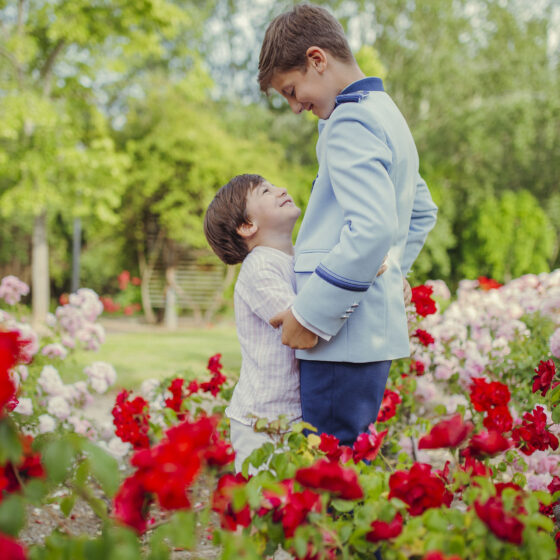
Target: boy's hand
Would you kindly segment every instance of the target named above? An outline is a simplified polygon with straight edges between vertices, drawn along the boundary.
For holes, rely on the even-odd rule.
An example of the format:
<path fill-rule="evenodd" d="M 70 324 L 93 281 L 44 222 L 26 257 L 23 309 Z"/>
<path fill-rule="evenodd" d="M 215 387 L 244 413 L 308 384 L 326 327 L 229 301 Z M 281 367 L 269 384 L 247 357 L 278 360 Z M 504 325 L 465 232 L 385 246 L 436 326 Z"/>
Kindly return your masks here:
<path fill-rule="evenodd" d="M 275 328 L 282 326 L 282 343 L 294 349 L 306 349 L 314 347 L 318 341 L 318 336 L 301 325 L 295 318 L 290 309 L 276 314 L 269 322 Z"/>
<path fill-rule="evenodd" d="M 403 277 L 403 284 L 404 300 L 405 306 L 407 306 L 411 303 L 412 299 L 412 292 L 411 287 L 409 283 L 406 278 Z"/>
<path fill-rule="evenodd" d="M 379 269 L 376 275 L 377 277 L 383 274 L 387 269 L 388 268 L 387 263 L 388 255 L 385 255 L 385 256 Z"/>

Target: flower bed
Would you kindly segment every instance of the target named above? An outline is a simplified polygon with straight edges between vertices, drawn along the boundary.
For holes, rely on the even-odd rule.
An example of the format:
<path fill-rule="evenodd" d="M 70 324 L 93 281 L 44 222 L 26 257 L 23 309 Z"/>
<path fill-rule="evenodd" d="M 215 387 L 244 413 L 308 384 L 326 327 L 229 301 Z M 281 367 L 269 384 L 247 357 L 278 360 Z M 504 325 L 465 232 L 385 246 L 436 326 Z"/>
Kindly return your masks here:
<path fill-rule="evenodd" d="M 377 422 L 349 448 L 326 434 L 303 435 L 310 426 L 300 423 L 287 432 L 283 419 L 270 423 L 260 419 L 255 428 L 279 435 L 279 445 L 267 444 L 252 454 L 240 475 L 232 474 L 233 452 L 229 444 L 224 408 L 232 392 L 233 379 L 224 374 L 219 354 L 210 358 L 206 373 L 194 381 L 181 378 L 145 381 L 138 394 L 122 390 L 113 406 L 113 426 L 92 425 L 78 413 L 84 404 L 116 382 L 112 366 L 97 362 L 84 369 L 84 380 L 65 385 L 54 365 L 77 345 L 94 349 L 104 338 L 95 320 L 101 311 L 98 297 L 88 290 L 73 294 L 51 319 L 51 335 L 40 339 L 13 308 L 0 314 L 0 544 L 4 558 L 168 558 L 174 548 L 193 549 L 202 540 L 210 539 L 223 559 L 267 557 L 280 546 L 298 559 L 372 558 L 378 550 L 384 559 L 556 559 L 560 545 L 560 465 L 558 452 L 560 429 L 560 270 L 548 274 L 525 276 L 502 286 L 492 280 L 462 281 L 454 300 L 441 280 L 414 288 L 409 312 L 412 358 L 395 361 Z M 71 516 L 77 499 L 87 502 L 101 521 L 101 535 L 73 536 L 54 531 L 43 546 L 24 547 L 16 540 L 25 523 L 26 506 L 56 502 L 64 515 Z M 211 492 L 207 500 L 199 500 L 201 483 Z M 11 279 L 9 306 L 18 306 Z M 249 477 L 249 463 L 258 474 Z"/>

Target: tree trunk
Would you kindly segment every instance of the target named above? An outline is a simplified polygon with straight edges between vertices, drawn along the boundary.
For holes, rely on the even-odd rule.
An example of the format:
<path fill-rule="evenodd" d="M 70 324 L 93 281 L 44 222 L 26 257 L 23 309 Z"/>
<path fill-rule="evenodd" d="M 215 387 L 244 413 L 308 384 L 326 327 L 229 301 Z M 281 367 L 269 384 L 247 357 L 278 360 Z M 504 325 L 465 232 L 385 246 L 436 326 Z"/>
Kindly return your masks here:
<path fill-rule="evenodd" d="M 49 258 L 47 238 L 47 216 L 46 209 L 43 209 L 41 213 L 35 217 L 34 222 L 32 245 L 32 321 L 34 328 L 39 328 L 46 323 L 46 317 L 48 312 L 50 295 L 49 283 Z"/>
<path fill-rule="evenodd" d="M 81 218 L 74 218 L 73 233 L 72 266 L 72 275 L 71 292 L 74 293 L 80 288 L 80 264 L 81 242 Z"/>
<path fill-rule="evenodd" d="M 146 321 L 151 324 L 156 324 L 156 317 L 153 311 L 149 291 L 149 284 L 153 271 L 153 269 L 162 246 L 165 236 L 163 230 L 160 230 L 152 251 L 148 259 L 146 258 L 143 245 L 138 242 L 137 251 L 139 262 L 139 268 L 141 276 L 141 297 L 143 309 Z"/>
<path fill-rule="evenodd" d="M 176 330 L 178 325 L 177 306 L 177 297 L 176 288 L 175 271 L 175 267 L 168 267 L 166 271 L 165 306 L 165 312 L 164 319 L 165 325 L 168 330 Z"/>

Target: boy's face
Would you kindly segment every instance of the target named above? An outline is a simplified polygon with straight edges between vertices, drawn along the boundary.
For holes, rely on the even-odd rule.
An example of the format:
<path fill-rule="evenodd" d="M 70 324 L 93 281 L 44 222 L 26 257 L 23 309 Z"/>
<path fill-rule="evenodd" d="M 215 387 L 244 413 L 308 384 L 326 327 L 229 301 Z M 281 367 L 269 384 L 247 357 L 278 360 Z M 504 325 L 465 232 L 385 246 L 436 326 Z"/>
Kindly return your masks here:
<path fill-rule="evenodd" d="M 271 86 L 287 100 L 294 113 L 299 113 L 305 110 L 310 111 L 321 119 L 328 119 L 334 108 L 339 89 L 329 78 L 323 67 L 319 65 L 312 59 L 308 58 L 306 67 L 304 71 L 296 69 L 283 72 L 278 70 L 271 81 Z"/>
<path fill-rule="evenodd" d="M 295 223 L 301 212 L 288 194 L 286 189 L 274 186 L 268 182 L 264 182 L 248 193 L 247 198 L 246 211 L 250 221 L 257 226 L 262 232 L 279 233 L 291 233 Z"/>

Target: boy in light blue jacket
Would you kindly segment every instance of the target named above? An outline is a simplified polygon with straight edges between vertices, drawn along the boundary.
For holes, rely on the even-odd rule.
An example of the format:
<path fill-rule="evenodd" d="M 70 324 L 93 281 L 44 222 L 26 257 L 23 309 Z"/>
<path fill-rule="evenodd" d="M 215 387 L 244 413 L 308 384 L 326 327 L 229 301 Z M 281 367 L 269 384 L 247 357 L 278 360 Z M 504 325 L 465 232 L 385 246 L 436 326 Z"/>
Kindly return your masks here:
<path fill-rule="evenodd" d="M 295 247 L 296 297 L 292 307 L 274 317 L 270 324 L 282 327 L 282 342 L 297 350 L 296 355 L 300 360 L 300 382 L 303 418 L 320 431 L 332 434 L 349 446 L 376 419 L 385 388 L 391 360 L 409 356 L 409 342 L 402 284 L 436 220 L 437 209 L 419 172 L 418 154 L 406 121 L 384 89 L 380 78 L 365 77 L 353 57 L 341 25 L 326 9 L 305 3 L 275 18 L 266 31 L 259 59 L 259 84 L 264 93 L 272 88 L 284 96 L 295 113 L 311 110 L 319 119 L 319 137 L 316 149 L 319 167 Z M 375 278 L 386 254 L 388 268 L 382 276 Z"/>

